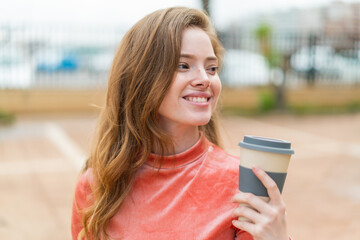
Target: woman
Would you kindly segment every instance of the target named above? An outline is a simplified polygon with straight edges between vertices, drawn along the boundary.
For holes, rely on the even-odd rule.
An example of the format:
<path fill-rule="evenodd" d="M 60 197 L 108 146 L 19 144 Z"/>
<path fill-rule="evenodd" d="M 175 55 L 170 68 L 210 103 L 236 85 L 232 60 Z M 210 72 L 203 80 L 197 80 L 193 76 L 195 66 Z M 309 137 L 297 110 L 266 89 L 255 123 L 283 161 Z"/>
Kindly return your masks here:
<path fill-rule="evenodd" d="M 223 49 L 206 15 L 198 10 L 186 8 L 170 8 L 157 11 L 147 16 L 134 25 L 124 37 L 115 56 L 110 73 L 106 103 L 99 120 L 97 135 L 91 154 L 84 171 L 77 184 L 74 201 L 72 221 L 72 231 L 73 239 L 255 239 L 287 239 L 285 212 L 279 191 L 271 180 L 262 170 L 254 168 L 254 172 L 268 188 L 271 200 L 268 204 L 253 195 L 237 192 L 238 159 L 225 153 L 220 147 L 215 109 L 221 88 L 221 83 L 218 75 Z M 243 222 L 235 220 L 240 216 L 248 217 L 252 222 Z M 240 203 L 248 203 L 254 208 L 238 207 Z"/>

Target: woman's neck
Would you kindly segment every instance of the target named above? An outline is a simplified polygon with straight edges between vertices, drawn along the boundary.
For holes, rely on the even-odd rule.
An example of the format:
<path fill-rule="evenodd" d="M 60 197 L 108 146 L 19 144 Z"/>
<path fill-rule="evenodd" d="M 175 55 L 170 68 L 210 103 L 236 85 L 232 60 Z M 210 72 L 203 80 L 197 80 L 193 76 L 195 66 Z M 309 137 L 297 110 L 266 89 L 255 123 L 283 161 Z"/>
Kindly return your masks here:
<path fill-rule="evenodd" d="M 199 140 L 200 134 L 198 127 L 190 129 L 188 129 L 172 134 L 171 135 L 173 140 L 175 153 L 173 154 L 177 154 L 183 152 L 191 147 Z"/>
<path fill-rule="evenodd" d="M 164 154 L 168 155 L 172 155 L 177 154 L 183 152 L 191 147 L 199 140 L 200 134 L 199 128 L 196 126 L 190 126 L 183 127 L 177 126 L 173 126 L 173 127 L 165 129 L 164 129 L 172 138 L 173 143 L 174 145 L 174 149 L 169 149 L 170 151 L 174 150 L 174 152 L 170 152 Z M 155 146 L 154 153 L 159 153 L 158 149 Z"/>

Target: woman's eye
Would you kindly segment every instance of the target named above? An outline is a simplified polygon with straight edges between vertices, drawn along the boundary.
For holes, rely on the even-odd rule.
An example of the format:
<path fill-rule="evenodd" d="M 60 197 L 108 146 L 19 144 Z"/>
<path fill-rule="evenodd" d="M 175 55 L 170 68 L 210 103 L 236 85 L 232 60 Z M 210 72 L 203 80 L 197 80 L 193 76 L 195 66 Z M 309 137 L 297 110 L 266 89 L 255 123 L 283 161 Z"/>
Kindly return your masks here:
<path fill-rule="evenodd" d="M 188 65 L 183 63 L 181 63 L 178 65 L 178 69 L 182 70 L 186 69 L 189 69 Z"/>
<path fill-rule="evenodd" d="M 208 68 L 208 70 L 211 74 L 215 74 L 217 72 L 218 68 L 219 67 L 216 66 Z"/>

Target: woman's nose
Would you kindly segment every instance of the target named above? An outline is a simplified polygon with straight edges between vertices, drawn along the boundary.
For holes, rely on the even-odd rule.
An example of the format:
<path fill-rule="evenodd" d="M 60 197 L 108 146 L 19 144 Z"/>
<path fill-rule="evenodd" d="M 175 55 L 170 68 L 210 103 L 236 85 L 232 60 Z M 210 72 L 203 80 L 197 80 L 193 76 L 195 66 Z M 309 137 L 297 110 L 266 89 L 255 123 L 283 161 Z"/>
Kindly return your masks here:
<path fill-rule="evenodd" d="M 191 81 L 191 85 L 194 87 L 199 87 L 206 88 L 210 86 L 211 84 L 211 83 L 205 69 L 197 69 L 196 71 L 196 75 L 194 79 L 194 80 Z"/>

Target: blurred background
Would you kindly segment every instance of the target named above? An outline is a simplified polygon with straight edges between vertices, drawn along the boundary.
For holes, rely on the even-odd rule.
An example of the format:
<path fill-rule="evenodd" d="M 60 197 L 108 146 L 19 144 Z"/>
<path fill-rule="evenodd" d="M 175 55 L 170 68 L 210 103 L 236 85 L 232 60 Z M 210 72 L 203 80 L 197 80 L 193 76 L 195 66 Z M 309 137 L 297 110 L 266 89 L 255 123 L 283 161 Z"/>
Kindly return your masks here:
<path fill-rule="evenodd" d="M 235 155 L 239 155 L 237 144 L 245 134 L 250 134 L 291 140 L 295 154 L 289 168 L 289 173 L 283 195 L 288 207 L 289 230 L 294 239 L 360 239 L 360 111 L 360 1 L 301 0 L 242 1 L 230 0 L 134 1 L 92 0 L 51 0 L 2 0 L 0 4 L 0 239 L 70 239 L 70 225 L 71 207 L 75 183 L 82 165 L 88 155 L 99 109 L 104 105 L 108 73 L 116 49 L 126 31 L 143 16 L 157 9 L 173 6 L 186 6 L 206 10 L 211 17 L 226 51 L 223 68 L 220 75 L 223 85 L 220 107 L 222 115 L 224 146 L 227 151 Z"/>

